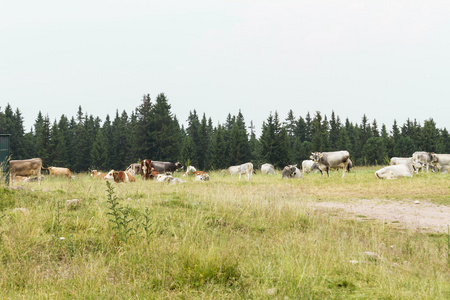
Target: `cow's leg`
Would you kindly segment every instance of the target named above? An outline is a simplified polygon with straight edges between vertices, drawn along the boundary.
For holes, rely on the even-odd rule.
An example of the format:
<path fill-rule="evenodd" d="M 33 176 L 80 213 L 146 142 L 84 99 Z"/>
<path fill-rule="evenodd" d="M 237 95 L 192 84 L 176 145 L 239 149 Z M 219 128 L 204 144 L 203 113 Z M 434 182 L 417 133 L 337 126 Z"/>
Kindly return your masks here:
<path fill-rule="evenodd" d="M 330 167 L 328 166 L 327 165 L 326 170 L 328 177 L 330 177 Z"/>
<path fill-rule="evenodd" d="M 241 179 L 241 172 L 239 172 L 239 182 Z"/>
<path fill-rule="evenodd" d="M 348 167 L 348 160 L 345 164 L 344 162 L 343 173 L 342 178 L 346 177 L 345 176 L 346 171 Z"/>

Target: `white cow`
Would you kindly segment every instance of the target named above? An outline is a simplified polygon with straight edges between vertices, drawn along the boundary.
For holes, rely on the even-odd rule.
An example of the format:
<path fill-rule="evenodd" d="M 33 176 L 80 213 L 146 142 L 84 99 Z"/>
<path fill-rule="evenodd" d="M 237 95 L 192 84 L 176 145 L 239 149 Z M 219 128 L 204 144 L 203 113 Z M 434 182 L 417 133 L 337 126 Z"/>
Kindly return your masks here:
<path fill-rule="evenodd" d="M 407 164 L 412 164 L 413 162 L 413 161 L 412 157 L 392 157 L 390 160 L 390 165 Z"/>
<path fill-rule="evenodd" d="M 239 180 L 241 179 L 241 175 L 244 174 L 244 175 L 246 174 L 248 179 L 246 180 L 250 180 L 250 177 L 252 177 L 253 171 L 253 165 L 250 161 L 249 163 L 245 163 L 239 166 Z"/>
<path fill-rule="evenodd" d="M 319 167 L 317 163 L 312 160 L 303 160 L 302 163 L 302 169 L 303 173 L 307 173 L 307 174 L 315 171 L 319 172 L 323 173 L 322 172 Z"/>
<path fill-rule="evenodd" d="M 228 168 L 227 171 L 228 172 L 232 175 L 237 175 L 239 174 L 239 170 L 240 166 L 232 166 Z"/>
<path fill-rule="evenodd" d="M 396 179 L 402 177 L 413 177 L 414 172 L 415 172 L 414 168 L 412 164 L 408 165 L 404 164 L 400 164 L 398 165 L 394 165 L 385 167 L 375 172 L 376 177 L 379 179 Z"/>
<path fill-rule="evenodd" d="M 264 174 L 275 174 L 275 171 L 274 166 L 268 163 L 261 165 L 261 173 Z"/>

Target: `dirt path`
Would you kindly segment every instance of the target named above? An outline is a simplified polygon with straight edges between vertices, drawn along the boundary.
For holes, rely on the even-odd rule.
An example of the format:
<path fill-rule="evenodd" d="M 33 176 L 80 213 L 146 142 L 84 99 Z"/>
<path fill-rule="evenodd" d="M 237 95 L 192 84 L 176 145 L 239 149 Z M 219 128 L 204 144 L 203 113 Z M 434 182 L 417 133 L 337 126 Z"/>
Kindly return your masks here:
<path fill-rule="evenodd" d="M 336 202 L 315 202 L 313 206 L 330 209 L 335 209 L 354 214 L 357 218 L 362 219 L 373 218 L 378 219 L 419 231 L 429 231 L 434 232 L 447 233 L 450 222 L 450 206 L 437 205 L 430 203 L 422 202 L 418 203 L 414 201 L 406 202 L 402 202 L 383 200 L 358 200 L 346 203 Z"/>

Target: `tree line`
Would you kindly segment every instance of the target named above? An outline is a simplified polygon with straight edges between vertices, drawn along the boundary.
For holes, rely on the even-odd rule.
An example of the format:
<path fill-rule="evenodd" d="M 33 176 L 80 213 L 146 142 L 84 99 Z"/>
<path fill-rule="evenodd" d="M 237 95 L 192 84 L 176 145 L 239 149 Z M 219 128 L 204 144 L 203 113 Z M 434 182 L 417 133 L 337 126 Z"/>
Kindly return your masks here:
<path fill-rule="evenodd" d="M 270 113 L 262 125 L 262 132 L 259 138 L 255 134 L 253 122 L 247 126 L 240 110 L 237 115 L 228 114 L 224 124 L 216 124 L 204 114 L 200 117 L 196 110 L 190 111 L 186 127 L 180 125 L 178 119 L 171 111 L 171 107 L 165 94 L 161 92 L 153 102 L 149 94 L 143 96 L 140 104 L 130 115 L 124 110 L 120 115 L 117 110 L 114 119 L 107 115 L 104 121 L 85 112 L 79 106 L 78 113 L 70 118 L 64 115 L 53 122 L 39 111 L 33 127 L 29 132 L 25 132 L 22 115 L 19 108 L 13 109 L 10 104 L 0 111 L 0 133 L 12 134 L 10 140 L 12 159 L 42 158 L 44 166 L 65 166 L 76 172 L 85 172 L 93 169 L 106 170 L 114 169 L 123 171 L 129 164 L 148 158 L 153 160 L 170 161 L 180 161 L 184 166 L 193 165 L 202 170 L 213 170 L 222 169 L 250 161 L 257 167 L 267 162 L 280 169 L 289 164 L 299 164 L 316 151 L 325 151 L 348 150 L 355 165 L 368 165 L 389 164 L 389 157 L 410 157 L 414 151 L 424 151 L 440 153 L 450 153 L 450 138 L 446 128 L 439 129 L 431 118 L 424 121 L 422 125 L 415 120 L 407 120 L 401 127 L 395 120 L 392 127 L 389 131 L 383 123 L 380 129 L 375 119 L 371 123 L 364 114 L 360 123 L 352 123 L 347 118 L 344 122 L 332 112 L 329 118 L 318 111 L 311 116 L 309 112 L 304 116 L 295 116 L 291 109 L 285 119 L 281 120 L 278 112 Z"/>

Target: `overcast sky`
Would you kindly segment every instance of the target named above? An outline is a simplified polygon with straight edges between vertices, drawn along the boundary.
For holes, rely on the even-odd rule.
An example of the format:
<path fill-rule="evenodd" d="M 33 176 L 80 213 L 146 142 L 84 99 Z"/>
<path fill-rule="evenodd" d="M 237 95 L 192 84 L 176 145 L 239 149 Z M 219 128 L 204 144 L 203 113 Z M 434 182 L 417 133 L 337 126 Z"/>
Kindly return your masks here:
<path fill-rule="evenodd" d="M 291 1 L 287 0 L 173 1 L 83 1 L 19 1 L 0 1 L 0 104 L 2 111 L 8 102 L 23 113 L 26 131 L 29 131 L 40 110 L 53 121 L 63 114 L 69 117 L 75 116 L 80 104 L 84 112 L 105 119 L 107 114 L 114 116 L 116 110 L 131 112 L 140 104 L 143 95 L 149 93 L 154 101 L 159 93 L 165 93 L 179 122 L 185 125 L 189 111 L 196 110 L 201 117 L 205 113 L 215 124 L 224 122 L 228 113 L 235 115 L 241 110 L 247 125 L 253 121 L 259 135 L 263 120 L 277 110 L 282 120 L 291 108 L 297 118 L 318 111 L 330 117 L 332 110 L 343 120 L 360 123 L 364 114 L 391 129 L 394 118 L 401 125 L 409 118 L 421 122 L 432 117 L 439 128 L 450 127 L 450 1 L 360 1 Z"/>

